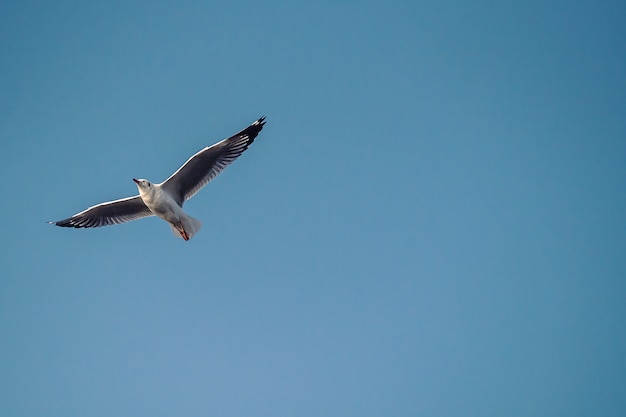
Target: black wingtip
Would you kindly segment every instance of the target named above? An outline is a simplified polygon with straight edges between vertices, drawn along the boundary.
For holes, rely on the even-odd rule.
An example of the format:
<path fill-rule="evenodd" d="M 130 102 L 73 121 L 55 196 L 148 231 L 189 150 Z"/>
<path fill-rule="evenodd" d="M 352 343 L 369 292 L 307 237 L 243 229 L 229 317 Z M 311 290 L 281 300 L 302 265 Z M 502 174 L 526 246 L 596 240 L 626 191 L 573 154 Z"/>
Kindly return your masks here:
<path fill-rule="evenodd" d="M 58 221 L 48 222 L 49 224 L 54 225 L 60 227 L 69 227 L 78 228 L 82 227 L 74 222 L 74 218 L 71 217 L 66 219 Z"/>
<path fill-rule="evenodd" d="M 265 124 L 265 116 L 262 116 L 245 129 L 238 133 L 233 136 L 248 136 L 248 141 L 247 145 L 252 144 L 254 140 L 263 128 Z"/>

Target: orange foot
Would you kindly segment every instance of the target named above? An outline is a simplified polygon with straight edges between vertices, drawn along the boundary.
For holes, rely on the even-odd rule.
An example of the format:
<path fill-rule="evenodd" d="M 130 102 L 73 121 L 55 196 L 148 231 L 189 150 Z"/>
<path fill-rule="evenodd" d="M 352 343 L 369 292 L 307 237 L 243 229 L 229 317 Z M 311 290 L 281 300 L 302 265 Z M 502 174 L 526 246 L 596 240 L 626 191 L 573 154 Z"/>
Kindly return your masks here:
<path fill-rule="evenodd" d="M 181 237 L 186 241 L 188 241 L 190 239 L 188 234 L 187 233 L 183 228 L 180 232 Z"/>

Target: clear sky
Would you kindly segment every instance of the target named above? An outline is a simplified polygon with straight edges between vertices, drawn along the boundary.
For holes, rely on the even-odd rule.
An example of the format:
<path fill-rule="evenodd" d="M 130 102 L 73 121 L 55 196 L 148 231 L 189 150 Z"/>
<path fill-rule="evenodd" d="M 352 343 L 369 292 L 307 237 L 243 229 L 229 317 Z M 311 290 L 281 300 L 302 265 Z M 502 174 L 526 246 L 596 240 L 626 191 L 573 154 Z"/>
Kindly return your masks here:
<path fill-rule="evenodd" d="M 0 172 L 2 232 L 0 258 L 0 415 L 10 417 L 173 416 L 617 416 L 626 409 L 626 7 L 625 1 L 276 1 L 0 2 Z M 267 115 L 267 125 L 250 149 L 184 207 L 204 224 L 189 243 L 174 237 L 165 222 L 154 218 L 93 230 L 65 229 L 47 225 L 100 202 L 136 194 L 133 176 L 161 182 L 196 151 L 243 128 L 260 116 Z"/>

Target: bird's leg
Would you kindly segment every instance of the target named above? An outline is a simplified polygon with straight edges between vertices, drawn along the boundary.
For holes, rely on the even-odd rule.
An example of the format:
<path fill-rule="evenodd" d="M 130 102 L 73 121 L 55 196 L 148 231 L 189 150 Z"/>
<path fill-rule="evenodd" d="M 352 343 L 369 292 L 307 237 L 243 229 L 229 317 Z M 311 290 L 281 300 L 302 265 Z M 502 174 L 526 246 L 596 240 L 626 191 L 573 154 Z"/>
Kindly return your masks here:
<path fill-rule="evenodd" d="M 185 230 L 184 227 L 181 221 L 179 232 L 182 238 L 186 241 L 187 241 L 190 239 L 188 234 Z"/>

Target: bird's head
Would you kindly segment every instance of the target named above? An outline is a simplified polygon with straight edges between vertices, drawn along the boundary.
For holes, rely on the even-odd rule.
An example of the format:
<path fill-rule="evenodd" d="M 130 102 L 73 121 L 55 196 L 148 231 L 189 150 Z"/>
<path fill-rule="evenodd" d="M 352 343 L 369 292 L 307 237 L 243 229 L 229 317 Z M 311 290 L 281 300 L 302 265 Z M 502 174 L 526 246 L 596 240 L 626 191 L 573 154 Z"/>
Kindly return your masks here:
<path fill-rule="evenodd" d="M 133 180 L 136 184 L 140 192 L 140 194 L 145 193 L 150 191 L 153 185 L 148 180 L 144 179 L 139 179 L 133 178 Z"/>

